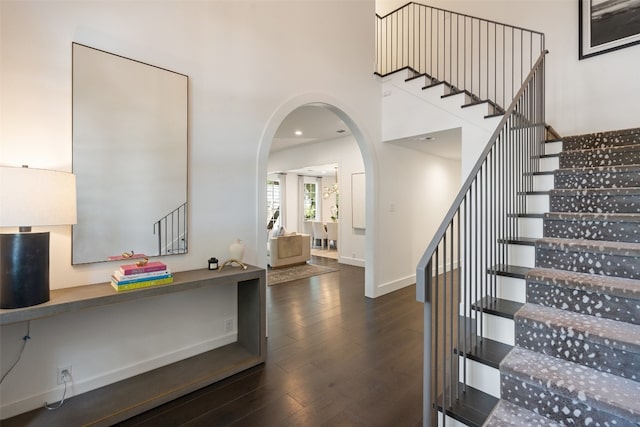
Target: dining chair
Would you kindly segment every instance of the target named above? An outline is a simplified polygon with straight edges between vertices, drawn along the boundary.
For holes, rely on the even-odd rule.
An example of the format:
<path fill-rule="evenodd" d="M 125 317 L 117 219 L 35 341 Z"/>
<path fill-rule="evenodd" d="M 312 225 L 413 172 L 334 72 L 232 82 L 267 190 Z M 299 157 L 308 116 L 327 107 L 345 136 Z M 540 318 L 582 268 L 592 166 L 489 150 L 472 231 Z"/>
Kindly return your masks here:
<path fill-rule="evenodd" d="M 327 232 L 323 223 L 319 221 L 313 221 L 312 224 L 313 233 L 314 247 L 319 239 L 320 242 L 320 246 L 324 248 L 328 238 Z"/>

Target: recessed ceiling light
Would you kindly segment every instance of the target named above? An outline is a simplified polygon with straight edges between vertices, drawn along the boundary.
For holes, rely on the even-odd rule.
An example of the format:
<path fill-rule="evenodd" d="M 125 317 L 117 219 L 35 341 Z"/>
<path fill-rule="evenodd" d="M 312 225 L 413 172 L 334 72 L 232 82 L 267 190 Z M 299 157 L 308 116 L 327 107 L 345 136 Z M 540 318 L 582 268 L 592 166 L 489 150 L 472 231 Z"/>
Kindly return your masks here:
<path fill-rule="evenodd" d="M 431 141 L 435 139 L 434 137 L 428 136 L 417 136 L 419 137 L 415 137 L 414 140 L 419 141 Z"/>
<path fill-rule="evenodd" d="M 347 131 L 344 129 L 340 129 L 335 132 L 339 133 L 343 133 Z"/>
<path fill-rule="evenodd" d="M 302 131 L 298 130 L 297 130 L 294 132 L 296 136 L 300 136 L 302 135 Z"/>

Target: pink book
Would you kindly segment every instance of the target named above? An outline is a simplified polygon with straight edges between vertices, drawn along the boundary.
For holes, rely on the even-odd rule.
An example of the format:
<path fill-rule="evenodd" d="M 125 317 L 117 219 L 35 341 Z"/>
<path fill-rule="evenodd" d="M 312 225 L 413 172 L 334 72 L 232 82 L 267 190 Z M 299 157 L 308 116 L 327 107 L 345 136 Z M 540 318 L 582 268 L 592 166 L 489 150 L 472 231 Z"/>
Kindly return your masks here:
<path fill-rule="evenodd" d="M 155 262 L 149 262 L 145 265 L 139 266 L 135 264 L 121 265 L 120 270 L 124 275 L 128 275 L 144 273 L 149 272 L 162 271 L 167 269 L 167 265 L 161 262 L 157 261 Z"/>

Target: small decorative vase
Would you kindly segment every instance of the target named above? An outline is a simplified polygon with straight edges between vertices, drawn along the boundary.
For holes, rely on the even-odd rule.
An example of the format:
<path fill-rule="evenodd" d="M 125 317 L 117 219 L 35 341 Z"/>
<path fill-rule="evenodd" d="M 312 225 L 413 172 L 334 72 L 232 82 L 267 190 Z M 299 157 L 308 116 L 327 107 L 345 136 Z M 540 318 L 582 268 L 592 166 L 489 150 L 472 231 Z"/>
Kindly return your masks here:
<path fill-rule="evenodd" d="M 239 261 L 241 262 L 243 258 L 245 249 L 245 244 L 242 240 L 238 239 L 236 239 L 236 241 L 232 243 L 229 247 L 229 249 L 230 259 Z"/>

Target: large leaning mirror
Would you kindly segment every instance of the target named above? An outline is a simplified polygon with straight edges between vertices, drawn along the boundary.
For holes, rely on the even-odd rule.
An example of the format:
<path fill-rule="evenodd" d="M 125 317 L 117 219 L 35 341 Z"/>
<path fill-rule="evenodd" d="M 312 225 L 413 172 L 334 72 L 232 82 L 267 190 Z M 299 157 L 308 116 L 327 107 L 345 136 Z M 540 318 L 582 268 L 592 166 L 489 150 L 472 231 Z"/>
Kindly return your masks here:
<path fill-rule="evenodd" d="M 79 44 L 73 43 L 73 169 L 77 182 L 77 225 L 73 226 L 72 263 L 79 264 L 117 259 L 124 253 L 144 254 L 148 256 L 178 254 L 187 252 L 187 144 L 188 76 Z"/>

